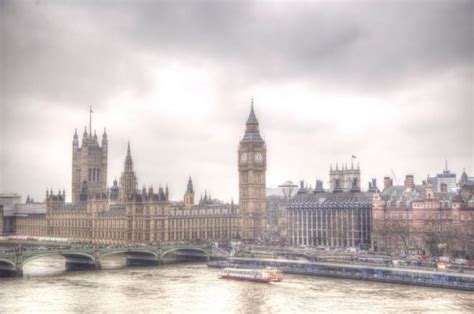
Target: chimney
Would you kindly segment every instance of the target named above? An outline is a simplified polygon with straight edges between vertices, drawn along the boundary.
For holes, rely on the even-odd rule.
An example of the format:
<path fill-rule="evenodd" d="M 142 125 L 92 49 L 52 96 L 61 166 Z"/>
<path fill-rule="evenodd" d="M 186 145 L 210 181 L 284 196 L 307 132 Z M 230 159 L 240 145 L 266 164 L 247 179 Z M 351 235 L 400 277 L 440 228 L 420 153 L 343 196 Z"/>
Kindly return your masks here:
<path fill-rule="evenodd" d="M 392 185 L 392 181 L 390 177 L 384 177 L 384 191 L 391 187 Z"/>
<path fill-rule="evenodd" d="M 414 187 L 415 186 L 414 181 L 414 176 L 412 175 L 406 175 L 405 182 L 405 186 L 407 190 L 412 190 Z"/>

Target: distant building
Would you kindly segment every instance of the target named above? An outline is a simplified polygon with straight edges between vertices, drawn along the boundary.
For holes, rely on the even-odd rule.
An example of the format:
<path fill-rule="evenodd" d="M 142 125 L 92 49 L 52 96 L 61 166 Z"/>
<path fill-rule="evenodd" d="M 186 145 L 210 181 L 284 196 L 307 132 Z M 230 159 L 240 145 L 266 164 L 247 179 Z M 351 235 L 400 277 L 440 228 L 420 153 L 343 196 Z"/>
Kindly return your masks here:
<path fill-rule="evenodd" d="M 289 242 L 294 245 L 303 245 L 337 247 L 347 247 L 368 248 L 370 244 L 371 226 L 372 193 L 360 192 L 360 167 L 348 169 L 344 167 L 340 171 L 337 165 L 335 170 L 331 168 L 330 173 L 330 192 L 325 192 L 321 181 L 317 181 L 315 190 L 311 191 L 304 186 L 304 182 L 300 182 L 300 187 L 297 193 L 289 202 L 287 206 L 288 224 L 288 234 Z"/>
<path fill-rule="evenodd" d="M 45 227 L 41 232 L 37 226 L 38 216 L 41 220 L 46 214 L 46 204 L 35 202 L 28 196 L 25 203 L 21 203 L 21 197 L 19 194 L 9 193 L 0 194 L 0 235 L 21 234 L 39 235 L 42 232 L 47 232 Z"/>
<path fill-rule="evenodd" d="M 459 194 L 467 208 L 473 208 L 474 210 L 474 177 L 469 177 L 465 171 L 466 170 L 464 170 L 459 183 L 459 187 L 460 189 Z M 473 223 L 474 225 L 474 220 Z"/>
<path fill-rule="evenodd" d="M 267 187 L 266 190 L 266 194 L 265 192 L 267 199 L 270 196 L 275 196 L 284 197 L 284 193 L 280 187 Z"/>
<path fill-rule="evenodd" d="M 435 255 L 444 254 L 473 254 L 472 239 L 474 235 L 474 202 L 469 205 L 469 201 L 472 197 L 472 191 L 466 188 L 462 189 L 461 193 L 445 192 L 435 192 L 430 180 L 424 181 L 423 185 L 415 185 L 413 175 L 407 175 L 403 186 L 392 186 L 390 178 L 385 178 L 385 187 L 382 192 L 373 194 L 373 214 L 372 247 L 376 250 L 391 253 L 417 254 L 430 253 Z M 439 251 L 441 247 L 445 248 L 446 252 Z"/>
<path fill-rule="evenodd" d="M 360 192 L 346 192 L 334 193 L 322 192 L 324 193 L 304 193 L 298 194 L 292 199 L 288 205 L 288 236 L 292 245 L 319 245 L 331 247 L 353 247 L 366 248 L 370 245 L 371 198 L 368 193 Z"/>
<path fill-rule="evenodd" d="M 435 178 L 430 178 L 431 183 L 433 187 L 434 192 L 456 192 L 457 190 L 457 184 L 456 175 L 455 173 L 451 173 L 449 169 L 448 168 L 447 159 L 445 162 L 445 168 L 442 173 L 437 174 Z"/>
<path fill-rule="evenodd" d="M 474 177 L 472 177 L 468 176 L 465 170 L 466 169 L 464 169 L 459 182 L 459 186 L 461 187 L 465 185 L 474 185 Z"/>

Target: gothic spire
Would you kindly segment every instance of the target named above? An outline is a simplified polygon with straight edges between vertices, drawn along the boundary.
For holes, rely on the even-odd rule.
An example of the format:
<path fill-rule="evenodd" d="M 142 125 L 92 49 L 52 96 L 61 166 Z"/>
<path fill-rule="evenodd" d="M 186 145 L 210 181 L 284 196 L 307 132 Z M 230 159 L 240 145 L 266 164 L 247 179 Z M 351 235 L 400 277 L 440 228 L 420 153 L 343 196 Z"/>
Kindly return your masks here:
<path fill-rule="evenodd" d="M 193 183 L 190 175 L 188 180 L 187 187 L 187 193 L 194 193 L 193 187 Z"/>
<path fill-rule="evenodd" d="M 130 147 L 130 141 L 128 141 L 127 151 L 127 155 L 125 160 L 124 171 L 127 172 L 133 172 L 133 161 L 131 156 Z"/>
<path fill-rule="evenodd" d="M 102 141 L 107 141 L 107 136 L 106 129 L 105 127 L 103 133 L 102 137 Z"/>
<path fill-rule="evenodd" d="M 79 144 L 77 129 L 76 127 L 75 132 L 73 138 L 73 148 L 78 148 Z"/>
<path fill-rule="evenodd" d="M 264 142 L 259 132 L 259 124 L 254 111 L 253 101 L 252 97 L 251 104 L 250 113 L 248 119 L 246 123 L 246 130 L 244 136 L 241 141 L 241 143 L 249 142 L 253 142 L 264 143 Z"/>
<path fill-rule="evenodd" d="M 246 125 L 258 125 L 258 121 L 255 114 L 254 109 L 253 102 L 254 104 L 253 97 L 251 100 L 251 109 Z"/>

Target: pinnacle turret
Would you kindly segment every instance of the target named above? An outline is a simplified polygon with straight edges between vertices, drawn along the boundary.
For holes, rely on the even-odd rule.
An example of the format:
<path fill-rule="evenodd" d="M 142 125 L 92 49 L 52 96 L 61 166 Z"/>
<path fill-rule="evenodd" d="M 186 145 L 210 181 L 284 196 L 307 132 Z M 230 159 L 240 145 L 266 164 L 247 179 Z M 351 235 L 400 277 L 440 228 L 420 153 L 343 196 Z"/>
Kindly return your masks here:
<path fill-rule="evenodd" d="M 73 138 L 73 149 L 78 149 L 79 143 L 78 138 L 77 129 L 76 127 L 75 132 Z"/>
<path fill-rule="evenodd" d="M 102 142 L 104 142 L 102 143 L 107 142 L 107 135 L 105 127 L 104 130 L 102 137 Z"/>
<path fill-rule="evenodd" d="M 131 154 L 130 146 L 130 142 L 128 142 L 127 147 L 127 154 L 124 163 L 124 169 L 121 176 L 120 180 L 119 201 L 124 202 L 132 200 L 136 198 L 137 179 L 135 173 L 133 169 L 133 162 Z"/>

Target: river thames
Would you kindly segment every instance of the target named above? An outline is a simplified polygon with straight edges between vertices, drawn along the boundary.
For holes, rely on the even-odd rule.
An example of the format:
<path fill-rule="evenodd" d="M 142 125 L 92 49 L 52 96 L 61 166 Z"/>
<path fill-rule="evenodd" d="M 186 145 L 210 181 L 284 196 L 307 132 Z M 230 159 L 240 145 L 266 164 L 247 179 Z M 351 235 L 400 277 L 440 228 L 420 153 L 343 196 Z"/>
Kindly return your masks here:
<path fill-rule="evenodd" d="M 263 284 L 217 279 L 218 269 L 207 268 L 203 263 L 172 264 L 154 267 L 124 268 L 124 259 L 112 258 L 105 262 L 101 271 L 64 272 L 64 259 L 60 257 L 46 257 L 33 261 L 24 267 L 25 274 L 23 278 L 0 278 L 0 313 L 31 312 L 75 312 L 128 313 L 133 311 L 142 312 L 187 313 L 191 312 L 208 313 L 285 313 L 338 312 L 470 312 L 474 312 L 474 295 L 468 292 L 412 286 L 293 275 L 285 275 L 285 280 L 279 283 Z"/>

